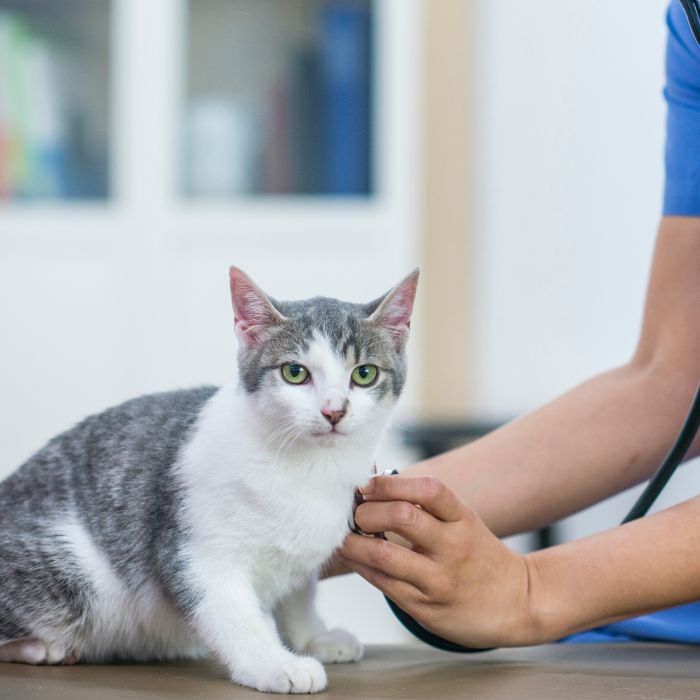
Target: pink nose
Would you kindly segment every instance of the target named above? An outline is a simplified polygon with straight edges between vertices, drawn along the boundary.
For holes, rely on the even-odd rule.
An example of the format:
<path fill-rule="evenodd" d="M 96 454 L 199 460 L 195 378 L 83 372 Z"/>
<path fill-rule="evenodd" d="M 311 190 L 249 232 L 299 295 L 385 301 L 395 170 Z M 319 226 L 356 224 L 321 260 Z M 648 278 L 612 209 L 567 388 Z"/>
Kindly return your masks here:
<path fill-rule="evenodd" d="M 337 408 L 337 404 L 329 402 L 325 404 L 321 410 L 322 415 L 328 420 L 331 425 L 335 426 L 342 419 L 346 412 L 348 403 L 347 398 L 343 403 L 341 408 Z"/>

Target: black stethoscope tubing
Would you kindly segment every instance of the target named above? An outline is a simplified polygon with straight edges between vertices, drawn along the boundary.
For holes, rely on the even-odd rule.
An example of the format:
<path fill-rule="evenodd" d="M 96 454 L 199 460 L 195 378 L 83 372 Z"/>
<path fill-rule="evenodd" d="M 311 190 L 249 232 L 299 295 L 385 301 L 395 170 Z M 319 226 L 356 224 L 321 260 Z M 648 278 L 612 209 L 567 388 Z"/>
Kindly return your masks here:
<path fill-rule="evenodd" d="M 679 0 L 685 11 L 689 26 L 697 43 L 700 45 L 700 3 L 696 0 Z"/>

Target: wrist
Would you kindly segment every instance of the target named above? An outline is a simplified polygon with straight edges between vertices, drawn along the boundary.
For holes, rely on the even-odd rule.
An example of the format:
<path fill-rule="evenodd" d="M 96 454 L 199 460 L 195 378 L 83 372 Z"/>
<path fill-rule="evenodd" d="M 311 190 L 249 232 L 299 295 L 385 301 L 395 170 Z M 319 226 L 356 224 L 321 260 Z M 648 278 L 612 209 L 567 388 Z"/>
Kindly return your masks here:
<path fill-rule="evenodd" d="M 469 637 L 465 644 L 480 647 L 518 647 L 535 645 L 549 641 L 543 615 L 543 608 L 540 603 L 538 571 L 530 555 L 519 554 L 510 550 L 510 558 L 507 566 L 503 567 L 499 577 L 501 584 L 491 586 L 492 596 L 489 604 L 483 607 L 484 612 L 491 610 L 482 619 L 481 633 L 475 638 L 473 629 L 469 629 Z"/>
<path fill-rule="evenodd" d="M 513 612 L 503 629 L 498 645 L 510 647 L 535 645 L 547 642 L 556 637 L 555 633 L 550 635 L 548 625 L 549 619 L 546 613 L 546 607 L 543 603 L 542 581 L 538 563 L 532 554 L 518 555 L 518 574 L 515 578 L 518 582 L 515 594 L 513 598 Z"/>
<path fill-rule="evenodd" d="M 533 645 L 545 643 L 557 638 L 557 634 L 553 629 L 549 594 L 546 592 L 545 582 L 541 565 L 536 552 L 522 555 L 523 564 L 526 574 L 526 590 L 525 601 L 522 607 L 521 638 L 513 645 Z"/>
<path fill-rule="evenodd" d="M 566 583 L 566 576 L 560 567 L 560 563 L 554 551 L 556 547 L 529 553 L 524 557 L 528 571 L 528 584 L 527 627 L 529 640 L 527 644 L 533 645 L 551 642 L 586 628 L 585 624 L 581 624 L 582 620 L 577 617 L 585 606 L 574 602 L 576 595 Z"/>

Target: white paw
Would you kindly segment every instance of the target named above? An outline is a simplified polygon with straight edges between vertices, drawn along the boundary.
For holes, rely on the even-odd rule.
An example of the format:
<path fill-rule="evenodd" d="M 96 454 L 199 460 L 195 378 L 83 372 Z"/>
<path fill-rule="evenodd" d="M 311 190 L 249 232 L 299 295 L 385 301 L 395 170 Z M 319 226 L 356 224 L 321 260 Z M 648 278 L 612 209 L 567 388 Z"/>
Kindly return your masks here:
<path fill-rule="evenodd" d="M 315 637 L 305 646 L 305 652 L 311 655 L 323 663 L 341 663 L 358 661 L 363 655 L 363 647 L 360 641 L 353 635 L 345 630 L 336 628 Z"/>
<path fill-rule="evenodd" d="M 253 678 L 239 679 L 234 675 L 234 680 L 253 687 L 262 692 L 281 693 L 312 693 L 319 692 L 325 689 L 327 685 L 327 677 L 324 668 L 316 659 L 309 657 L 301 657 L 290 654 L 286 657 L 276 666 L 262 673 L 258 672 Z"/>

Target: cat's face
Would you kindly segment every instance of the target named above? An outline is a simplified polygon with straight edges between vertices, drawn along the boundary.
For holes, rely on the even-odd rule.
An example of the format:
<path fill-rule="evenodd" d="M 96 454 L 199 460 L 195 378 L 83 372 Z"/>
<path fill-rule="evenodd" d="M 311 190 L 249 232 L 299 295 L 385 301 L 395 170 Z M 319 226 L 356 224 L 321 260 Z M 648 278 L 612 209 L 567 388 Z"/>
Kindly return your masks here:
<path fill-rule="evenodd" d="M 415 271 L 381 298 L 367 304 L 355 304 L 319 297 L 304 301 L 280 302 L 268 297 L 239 269 L 231 268 L 230 274 L 236 333 L 239 340 L 239 364 L 241 385 L 255 405 L 271 440 L 282 446 L 305 444 L 332 446 L 347 440 L 374 443 L 381 433 L 402 389 L 406 376 L 405 348 L 418 276 Z"/>

